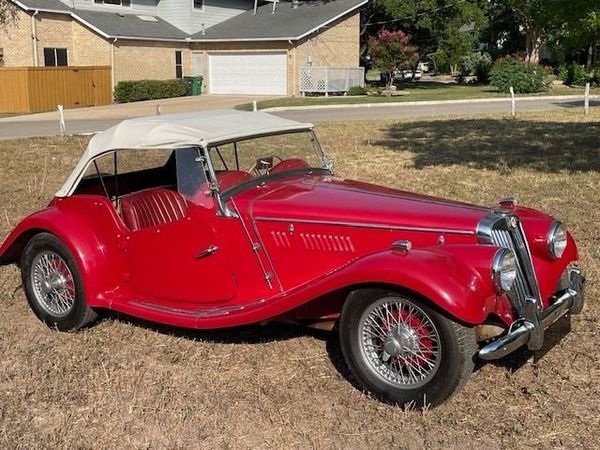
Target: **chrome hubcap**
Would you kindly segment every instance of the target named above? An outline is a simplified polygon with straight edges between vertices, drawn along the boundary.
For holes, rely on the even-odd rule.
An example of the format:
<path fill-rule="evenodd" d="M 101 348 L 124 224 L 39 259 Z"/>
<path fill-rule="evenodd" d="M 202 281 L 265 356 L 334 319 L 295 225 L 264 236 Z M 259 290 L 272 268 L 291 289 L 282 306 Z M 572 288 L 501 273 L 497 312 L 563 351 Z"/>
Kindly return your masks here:
<path fill-rule="evenodd" d="M 75 301 L 75 288 L 73 276 L 65 261 L 59 255 L 52 251 L 43 251 L 36 255 L 32 263 L 31 274 L 31 282 L 35 299 L 40 306 L 52 315 L 59 317 L 64 317 L 70 312 L 74 305 Z"/>
<path fill-rule="evenodd" d="M 360 320 L 360 344 L 361 352 L 375 375 L 384 381 L 397 387 L 405 389 L 413 389 L 424 385 L 430 381 L 439 369 L 441 358 L 440 337 L 437 329 L 430 317 L 420 308 L 407 300 L 395 297 L 388 297 L 376 301 L 366 309 Z"/>

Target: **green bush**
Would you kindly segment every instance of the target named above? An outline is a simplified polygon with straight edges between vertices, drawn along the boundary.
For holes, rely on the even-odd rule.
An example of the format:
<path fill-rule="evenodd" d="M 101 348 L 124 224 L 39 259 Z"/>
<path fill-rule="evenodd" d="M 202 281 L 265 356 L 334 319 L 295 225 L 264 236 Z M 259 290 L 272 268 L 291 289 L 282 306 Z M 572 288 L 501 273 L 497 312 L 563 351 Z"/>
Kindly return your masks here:
<path fill-rule="evenodd" d="M 474 73 L 477 79 L 478 83 L 487 84 L 490 82 L 490 75 L 493 65 L 491 57 L 488 53 L 483 53 L 478 55 L 475 62 Z"/>
<path fill-rule="evenodd" d="M 357 86 L 353 86 L 355 87 L 350 87 L 347 93 L 348 96 L 362 96 L 367 95 L 368 91 L 363 87 Z"/>
<path fill-rule="evenodd" d="M 514 59 L 504 59 L 496 62 L 490 73 L 490 80 L 492 85 L 496 87 L 499 91 L 509 93 L 511 85 L 514 89 L 515 93 L 532 93 L 544 91 L 546 87 L 543 77 L 542 70 L 539 66 L 529 66 Z"/>
<path fill-rule="evenodd" d="M 568 74 L 566 84 L 571 85 L 579 86 L 583 86 L 590 81 L 590 73 L 584 68 L 586 67 L 574 63 L 568 66 Z"/>
<path fill-rule="evenodd" d="M 564 64 L 561 64 L 558 68 L 556 72 L 557 78 L 565 83 L 567 83 L 569 75 L 569 69 L 568 65 Z"/>
<path fill-rule="evenodd" d="M 117 84 L 114 91 L 114 98 L 117 103 L 123 103 L 147 100 L 167 98 L 186 96 L 187 87 L 186 81 L 181 79 L 173 80 L 150 80 L 122 81 Z"/>

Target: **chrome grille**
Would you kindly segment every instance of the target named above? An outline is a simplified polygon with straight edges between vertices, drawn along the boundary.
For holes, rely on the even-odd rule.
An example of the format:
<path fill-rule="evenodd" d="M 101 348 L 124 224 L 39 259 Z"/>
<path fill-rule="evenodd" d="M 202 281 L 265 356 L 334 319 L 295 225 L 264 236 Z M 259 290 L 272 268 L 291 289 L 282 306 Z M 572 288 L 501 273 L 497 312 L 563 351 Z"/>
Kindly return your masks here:
<path fill-rule="evenodd" d="M 482 222 L 478 228 L 478 237 L 482 242 L 494 245 L 511 250 L 516 256 L 519 268 L 515 282 L 512 289 L 507 293 L 514 307 L 521 316 L 526 303 L 526 297 L 534 298 L 539 306 L 541 305 L 539 291 L 529 249 L 526 242 L 522 228 L 516 217 L 506 213 L 495 211 L 486 217 Z"/>
<path fill-rule="evenodd" d="M 512 250 L 517 257 L 519 268 L 515 282 L 509 296 L 513 301 L 518 309 L 522 308 L 524 306 L 526 297 L 535 297 L 527 281 L 525 273 L 522 267 L 522 262 L 520 254 L 515 245 L 514 236 L 521 233 L 512 233 L 507 230 L 494 229 L 492 232 L 492 241 L 497 246 Z"/>

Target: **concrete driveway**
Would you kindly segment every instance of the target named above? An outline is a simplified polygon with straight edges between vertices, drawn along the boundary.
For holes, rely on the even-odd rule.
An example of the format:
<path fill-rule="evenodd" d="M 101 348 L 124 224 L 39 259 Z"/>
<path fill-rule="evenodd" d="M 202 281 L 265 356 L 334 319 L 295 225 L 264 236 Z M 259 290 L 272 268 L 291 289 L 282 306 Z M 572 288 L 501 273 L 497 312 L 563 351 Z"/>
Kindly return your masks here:
<path fill-rule="evenodd" d="M 216 95 L 202 95 L 198 96 L 183 97 L 118 104 L 72 109 L 65 109 L 64 114 L 66 122 L 81 120 L 98 121 L 104 121 L 154 115 L 159 107 L 162 114 L 167 114 L 218 109 L 231 109 L 238 104 L 251 102 L 255 99 L 259 101 L 278 97 L 270 96 Z M 56 111 L 15 116 L 0 119 L 0 123 L 29 122 L 43 122 L 54 121 L 58 122 L 60 114 Z"/>

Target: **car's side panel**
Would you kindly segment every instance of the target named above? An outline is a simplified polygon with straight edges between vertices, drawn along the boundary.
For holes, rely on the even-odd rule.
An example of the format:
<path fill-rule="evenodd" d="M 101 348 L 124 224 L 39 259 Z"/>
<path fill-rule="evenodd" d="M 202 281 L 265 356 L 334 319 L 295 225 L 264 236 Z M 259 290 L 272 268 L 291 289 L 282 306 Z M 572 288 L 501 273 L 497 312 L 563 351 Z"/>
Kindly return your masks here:
<path fill-rule="evenodd" d="M 156 309 L 148 310 L 141 308 L 139 303 L 119 303 L 112 306 L 118 310 L 168 324 L 206 329 L 235 326 L 258 322 L 279 316 L 318 297 L 334 292 L 359 286 L 374 285 L 412 291 L 462 322 L 473 324 L 480 324 L 492 313 L 499 314 L 508 322 L 511 316 L 504 297 L 495 295 L 489 276 L 489 265 L 497 248 L 490 246 L 477 247 L 459 245 L 412 250 L 407 255 L 388 250 L 372 254 L 338 268 L 294 289 L 263 298 L 219 309 L 201 308 L 193 310 Z M 467 254 L 470 264 L 466 264 L 457 254 Z"/>
<path fill-rule="evenodd" d="M 437 245 L 443 235 L 439 233 L 407 231 L 390 229 L 375 230 L 366 228 L 291 221 L 275 221 L 258 218 L 255 223 L 265 247 L 271 258 L 275 271 L 285 290 L 292 289 L 335 270 L 339 267 L 360 259 L 372 253 L 391 248 L 392 243 L 403 240 L 410 240 L 413 247 L 418 248 Z M 468 234 L 442 237 L 444 242 L 449 241 L 455 244 L 473 243 L 474 237 Z"/>

